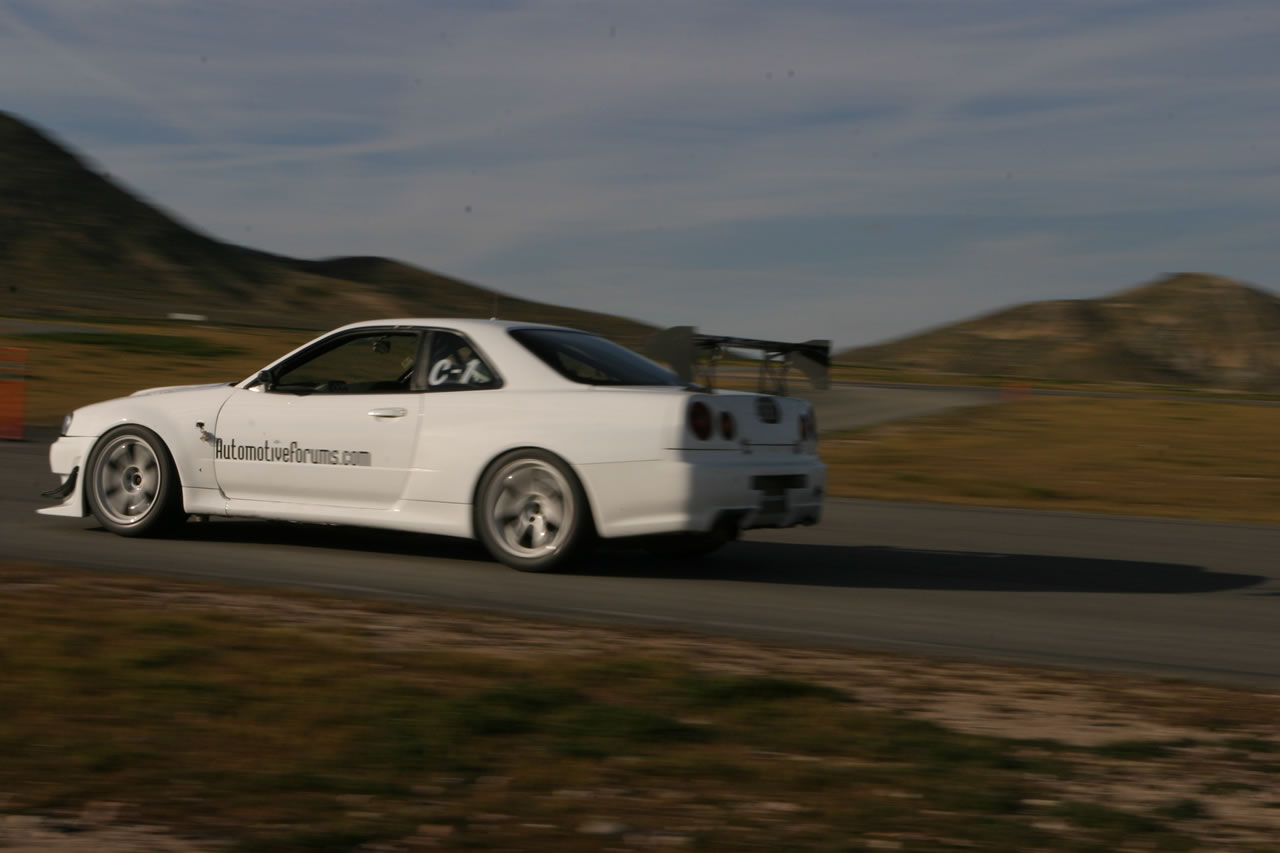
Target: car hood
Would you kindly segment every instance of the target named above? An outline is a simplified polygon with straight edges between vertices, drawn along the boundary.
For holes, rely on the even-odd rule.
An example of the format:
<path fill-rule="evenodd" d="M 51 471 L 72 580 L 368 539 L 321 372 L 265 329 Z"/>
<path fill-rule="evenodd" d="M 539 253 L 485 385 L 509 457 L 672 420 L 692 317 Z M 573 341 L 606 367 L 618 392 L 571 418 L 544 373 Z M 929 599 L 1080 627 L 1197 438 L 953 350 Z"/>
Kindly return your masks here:
<path fill-rule="evenodd" d="M 219 382 L 215 383 L 189 385 L 167 386 L 163 386 L 139 390 L 132 393 L 128 396 L 134 397 L 177 392 L 203 390 L 229 386 L 236 384 L 233 382 Z"/>

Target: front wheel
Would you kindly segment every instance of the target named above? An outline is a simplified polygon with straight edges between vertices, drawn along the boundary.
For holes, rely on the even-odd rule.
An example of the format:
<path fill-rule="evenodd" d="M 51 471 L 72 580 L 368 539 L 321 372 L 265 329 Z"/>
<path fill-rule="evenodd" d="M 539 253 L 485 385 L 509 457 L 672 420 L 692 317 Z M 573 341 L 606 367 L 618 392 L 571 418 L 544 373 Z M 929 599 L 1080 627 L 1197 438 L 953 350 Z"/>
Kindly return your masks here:
<path fill-rule="evenodd" d="M 474 511 L 474 524 L 478 537 L 493 557 L 508 566 L 522 571 L 539 572 L 564 567 L 583 554 L 594 538 L 594 529 L 584 492 L 576 476 L 561 459 L 545 451 L 526 449 L 510 452 L 497 459 L 485 474 L 478 488 Z"/>
<path fill-rule="evenodd" d="M 171 528 L 184 519 L 179 478 L 171 456 L 161 439 L 152 431 L 140 426 L 122 426 L 109 431 L 99 440 L 90 457 L 85 484 L 90 510 L 105 529 L 121 535 L 130 536 L 154 535 Z"/>

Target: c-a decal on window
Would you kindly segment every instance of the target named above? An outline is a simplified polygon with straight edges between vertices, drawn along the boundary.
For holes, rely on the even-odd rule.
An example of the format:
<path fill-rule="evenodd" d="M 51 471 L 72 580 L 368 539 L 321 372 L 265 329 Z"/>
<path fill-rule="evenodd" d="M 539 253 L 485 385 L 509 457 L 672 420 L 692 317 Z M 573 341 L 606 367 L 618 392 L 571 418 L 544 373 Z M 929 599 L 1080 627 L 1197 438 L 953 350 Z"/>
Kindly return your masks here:
<path fill-rule="evenodd" d="M 264 441 L 260 444 L 240 443 L 233 439 L 225 442 L 220 437 L 215 441 L 214 459 L 244 461 L 372 467 L 372 454 L 367 451 L 342 450 L 302 447 L 295 441 L 285 445 L 278 441 L 272 442 Z"/>
<path fill-rule="evenodd" d="M 477 372 L 481 366 L 480 360 L 475 358 L 468 360 L 465 365 L 461 366 L 451 359 L 447 358 L 438 361 L 433 365 L 428 375 L 428 383 L 431 387 L 447 383 L 470 384 L 477 376 Z"/>

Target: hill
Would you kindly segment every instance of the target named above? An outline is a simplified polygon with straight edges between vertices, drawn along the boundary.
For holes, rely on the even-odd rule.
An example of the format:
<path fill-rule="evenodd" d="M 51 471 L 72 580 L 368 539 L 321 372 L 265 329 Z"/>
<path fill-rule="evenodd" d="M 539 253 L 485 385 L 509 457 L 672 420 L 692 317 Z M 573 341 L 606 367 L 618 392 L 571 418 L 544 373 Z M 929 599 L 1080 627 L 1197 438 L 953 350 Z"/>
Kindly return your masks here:
<path fill-rule="evenodd" d="M 1229 279 L 1200 273 L 1181 273 L 1100 299 L 1050 301 L 1025 304 L 888 343 L 843 351 L 835 356 L 840 363 L 951 373 L 1075 381 L 1138 382 L 1254 390 L 1280 390 L 1280 297 Z"/>
<path fill-rule="evenodd" d="M 390 259 L 373 257 L 344 257 L 325 260 L 299 260 L 239 246 L 203 235 L 119 186 L 45 134 L 14 116 L 0 112 L 0 292 L 6 296 L 3 313 L 134 318 L 161 317 L 173 312 L 205 314 L 215 321 L 326 329 L 354 319 L 384 316 L 491 316 L 496 303 L 503 317 L 561 324 L 590 329 L 635 346 L 655 329 L 625 318 L 523 300 Z"/>

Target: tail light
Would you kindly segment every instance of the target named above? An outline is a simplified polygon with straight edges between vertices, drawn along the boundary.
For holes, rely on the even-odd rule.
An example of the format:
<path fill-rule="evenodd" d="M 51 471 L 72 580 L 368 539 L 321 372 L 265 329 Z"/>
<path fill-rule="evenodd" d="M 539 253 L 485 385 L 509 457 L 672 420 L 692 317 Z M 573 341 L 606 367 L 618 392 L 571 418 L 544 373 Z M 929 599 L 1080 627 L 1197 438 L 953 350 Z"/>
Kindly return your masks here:
<path fill-rule="evenodd" d="M 810 408 L 803 413 L 799 420 L 799 437 L 802 442 L 817 437 L 817 428 L 816 417 L 812 408 Z"/>
<path fill-rule="evenodd" d="M 736 423 L 733 416 L 730 412 L 726 411 L 721 413 L 720 418 L 720 432 L 722 437 L 727 440 L 733 440 L 736 434 Z"/>
<path fill-rule="evenodd" d="M 688 409 L 688 420 L 690 429 L 699 440 L 706 440 L 711 437 L 712 429 L 712 418 L 710 409 L 706 404 L 700 401 L 694 401 Z"/>

